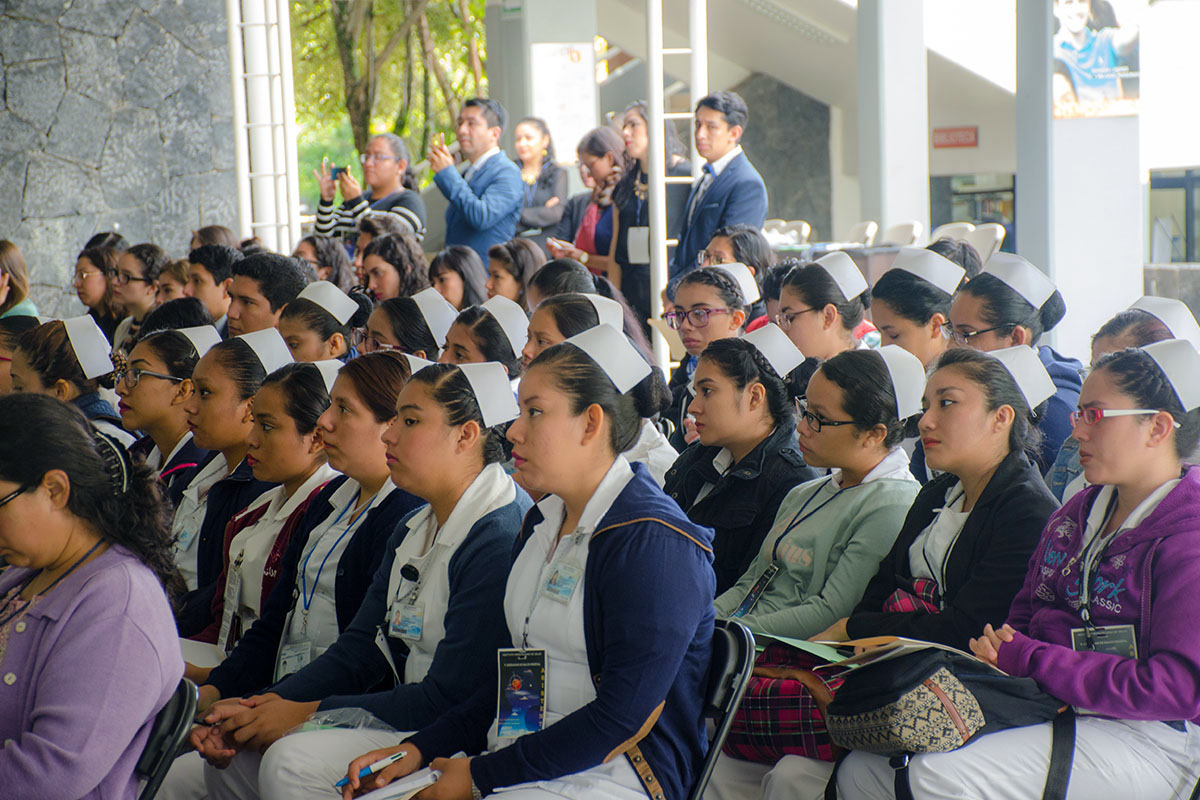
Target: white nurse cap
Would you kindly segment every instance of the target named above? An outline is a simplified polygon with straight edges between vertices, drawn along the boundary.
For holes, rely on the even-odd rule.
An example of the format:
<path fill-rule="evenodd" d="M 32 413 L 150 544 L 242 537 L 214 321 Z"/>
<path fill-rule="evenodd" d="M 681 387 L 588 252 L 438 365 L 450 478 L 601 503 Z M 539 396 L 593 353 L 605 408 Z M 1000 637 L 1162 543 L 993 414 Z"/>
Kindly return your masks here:
<path fill-rule="evenodd" d="M 935 252 L 922 248 L 905 247 L 900 249 L 893 263 L 893 268 L 905 271 L 921 279 L 948 294 L 954 294 L 965 274 L 963 268 Z"/>
<path fill-rule="evenodd" d="M 591 328 L 565 340 L 581 350 L 601 368 L 620 393 L 626 393 L 651 373 L 651 367 L 620 330 L 606 324 Z"/>
<path fill-rule="evenodd" d="M 331 391 L 336 380 L 339 371 L 344 364 L 339 359 L 328 359 L 311 362 L 320 372 L 327 392 Z"/>
<path fill-rule="evenodd" d="M 1191 343 L 1194 348 L 1200 348 L 1200 327 L 1190 309 L 1182 302 L 1175 299 L 1150 296 L 1144 296 L 1128 307 L 1149 313 L 1162 322 L 1176 339 L 1183 339 Z"/>
<path fill-rule="evenodd" d="M 90 380 L 112 372 L 114 368 L 111 358 L 111 344 L 92 316 L 86 315 L 62 320 L 68 338 L 77 360 L 86 378 Z"/>
<path fill-rule="evenodd" d="M 987 353 L 999 360 L 1011 376 L 1024 397 L 1031 411 L 1057 392 L 1052 380 L 1040 359 L 1036 350 L 1026 345 L 1021 345 L 993 351 Z"/>
<path fill-rule="evenodd" d="M 891 379 L 894 398 L 896 402 L 898 418 L 902 420 L 921 413 L 925 379 L 925 370 L 919 359 L 908 351 L 896 345 L 885 345 L 874 351 L 883 358 Z"/>
<path fill-rule="evenodd" d="M 850 256 L 840 251 L 835 251 L 816 260 L 815 263 L 822 267 L 836 283 L 848 303 L 868 289 L 868 285 L 861 271 Z"/>
<path fill-rule="evenodd" d="M 618 330 L 622 330 L 624 326 L 624 312 L 620 304 L 614 300 L 595 294 L 581 294 L 593 307 L 597 314 L 599 324 L 607 324 Z"/>
<path fill-rule="evenodd" d="M 277 329 L 273 327 L 241 335 L 235 338 L 240 339 L 250 346 L 261 365 L 268 375 L 286 365 L 295 362 L 285 341 Z"/>
<path fill-rule="evenodd" d="M 731 262 L 713 266 L 713 268 L 722 270 L 732 277 L 742 298 L 744 305 L 749 306 L 758 301 L 762 295 L 754 276 L 746 265 L 740 262 Z"/>
<path fill-rule="evenodd" d="M 439 348 L 444 346 L 448 331 L 459 313 L 436 289 L 428 288 L 411 296 Z"/>
<path fill-rule="evenodd" d="M 520 356 L 528 337 L 528 318 L 520 305 L 505 297 L 497 295 L 483 303 L 481 307 L 490 312 L 500 325 L 511 346 L 514 356 Z"/>
<path fill-rule="evenodd" d="M 470 385 L 482 417 L 484 426 L 490 428 L 516 418 L 519 413 L 519 408 L 515 399 L 507 372 L 503 366 L 497 362 L 463 364 L 459 366 Z"/>
<path fill-rule="evenodd" d="M 1190 411 L 1200 406 L 1200 355 L 1190 343 L 1183 339 L 1174 339 L 1154 343 L 1140 348 L 1153 358 L 1168 380 L 1185 411 Z"/>
<path fill-rule="evenodd" d="M 1021 256 L 1009 253 L 996 253 L 988 262 L 982 274 L 991 274 L 1006 284 L 1036 309 L 1040 309 L 1056 290 L 1055 284 L 1047 275 Z"/>
<path fill-rule="evenodd" d="M 328 281 L 320 280 L 309 284 L 299 293 L 298 298 L 307 300 L 314 303 L 322 308 L 335 318 L 340 325 L 345 325 L 359 308 L 359 304 L 334 284 Z"/>
<path fill-rule="evenodd" d="M 191 343 L 198 357 L 203 357 L 209 349 L 221 341 L 220 336 L 215 327 L 211 325 L 197 326 L 177 329 L 177 332 L 185 336 Z"/>
<path fill-rule="evenodd" d="M 774 323 L 769 323 L 756 330 L 745 334 L 741 338 L 750 343 L 760 352 L 780 377 L 785 377 L 804 361 L 805 357 L 782 329 Z"/>

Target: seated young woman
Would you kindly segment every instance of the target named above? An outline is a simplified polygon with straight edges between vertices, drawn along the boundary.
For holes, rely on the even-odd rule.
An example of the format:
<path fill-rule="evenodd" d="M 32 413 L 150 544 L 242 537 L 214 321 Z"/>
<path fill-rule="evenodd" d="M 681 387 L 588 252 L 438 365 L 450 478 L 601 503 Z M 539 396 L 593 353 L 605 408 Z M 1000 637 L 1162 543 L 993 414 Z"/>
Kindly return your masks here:
<path fill-rule="evenodd" d="M 619 329 L 623 326 L 623 310 L 619 303 L 596 294 L 569 294 L 553 295 L 540 303 L 530 318 L 528 339 L 521 353 L 523 366 L 526 370 L 534 359 L 546 349 L 584 331 L 603 323 Z M 639 413 L 642 417 L 641 432 L 632 447 L 623 454 L 628 461 L 645 463 L 656 483 L 661 486 L 668 471 L 679 455 L 654 422 L 671 400 L 661 369 L 652 365 L 650 375 L 631 390 L 638 404 Z"/>
<path fill-rule="evenodd" d="M 118 377 L 116 392 L 119 397 L 118 409 L 123 424 L 129 431 L 142 431 L 145 435 L 131 447 L 131 452 L 143 456 L 147 464 L 156 474 L 166 496 L 174 509 L 208 452 L 195 444 L 188 422 L 185 405 L 195 390 L 192 375 L 198 361 L 220 338 L 214 327 L 208 325 L 194 328 L 155 331 L 140 339 L 129 354 L 125 369 Z"/>
<path fill-rule="evenodd" d="M 1066 313 L 1065 302 L 1052 281 L 1040 270 L 1022 257 L 1006 253 L 997 253 L 989 261 L 986 269 L 961 287 L 955 295 L 950 312 L 950 331 L 956 343 L 987 352 L 1019 345 L 1034 347 L 1058 389 L 1038 422 L 1044 440 L 1036 459 L 1044 474 L 1053 463 L 1060 447 L 1070 432 L 1068 417 L 1077 402 L 1081 381 L 1082 364 L 1077 360 L 1063 356 L 1047 345 L 1037 344 L 1043 334 L 1053 329 Z"/>
<path fill-rule="evenodd" d="M 460 312 L 446 335 L 445 346 L 438 362 L 445 364 L 461 364 L 495 362 L 505 367 L 515 392 L 521 373 L 521 354 L 528 337 L 528 318 L 523 308 L 508 298 L 497 295 L 479 306 L 470 307 Z"/>
<path fill-rule="evenodd" d="M 527 483 L 548 495 L 527 516 L 517 543 L 503 602 L 505 643 L 489 663 L 503 665 L 468 700 L 402 742 L 400 736 L 349 763 L 347 797 L 359 789 L 382 785 L 428 764 L 443 774 L 427 796 L 464 800 L 505 789 L 503 796 L 517 800 L 563 797 L 613 798 L 684 797 L 706 750 L 701 710 L 713 631 L 710 531 L 694 524 L 657 487 L 642 464 L 629 464 L 621 454 L 637 436 L 641 420 L 629 391 L 650 369 L 618 330 L 602 324 L 545 351 L 534 360 L 520 386 L 521 414 L 509 429 L 515 460 Z M 360 767 L 402 750 L 407 754 L 393 765 L 360 782 Z M 508 687 L 543 670 L 546 677 L 522 696 L 514 697 Z M 530 700 L 545 713 L 519 713 Z M 461 751 L 480 754 L 470 758 L 449 757 Z"/>
<path fill-rule="evenodd" d="M 337 473 L 328 465 L 317 423 L 331 403 L 321 369 L 309 363 L 292 363 L 269 374 L 255 394 L 247 460 L 256 479 L 274 485 L 231 519 L 224 532 L 224 567 L 214 588 L 211 624 L 190 638 L 200 642 L 214 643 L 223 657 L 258 618 L 280 574 L 280 566 L 290 541 L 305 518 L 310 501 Z"/>
<path fill-rule="evenodd" d="M 313 362 L 334 359 L 345 361 L 358 355 L 356 331 L 366 327 L 374 306 L 372 299 L 361 291 L 351 290 L 348 294 L 329 281 L 315 281 L 304 288 L 295 300 L 287 304 L 281 313 L 278 328 L 296 361 Z"/>
<path fill-rule="evenodd" d="M 721 339 L 737 337 L 744 327 L 746 316 L 745 300 L 738 283 L 732 274 L 718 267 L 700 267 L 685 274 L 676 288 L 673 310 L 664 315 L 668 325 L 677 330 L 687 353 L 670 377 L 668 385 L 674 397 L 667 416 L 676 429 L 670 439 L 672 446 L 681 451 L 698 438 L 693 425 L 687 418 L 687 409 L 694 395 L 690 388 L 700 355 L 711 342 Z"/>
<path fill-rule="evenodd" d="M 925 373 L 919 361 L 904 349 L 891 345 L 872 351 L 846 351 L 822 363 L 809 382 L 800 410 L 802 420 L 798 428 L 798 447 L 809 466 L 832 468 L 831 475 L 799 485 L 786 495 L 756 557 L 734 586 L 715 598 L 717 615 L 738 619 L 754 631 L 793 638 L 809 638 L 850 613 L 898 535 L 905 515 L 920 487 L 908 470 L 908 457 L 900 447 L 907 419 L 919 413 Z"/>
<path fill-rule="evenodd" d="M 424 289 L 411 297 L 395 298 L 380 303 L 369 316 L 366 326 L 366 336 L 361 345 L 364 353 L 393 350 L 427 360 L 436 360 L 440 355 L 450 327 L 459 314 L 435 289 Z"/>
<path fill-rule="evenodd" d="M 438 291 L 457 312 L 470 306 L 480 304 L 488 298 L 486 283 L 489 277 L 488 272 L 476 250 L 464 245 L 452 245 L 437 253 L 429 264 L 428 276 L 431 287 Z"/>
<path fill-rule="evenodd" d="M 156 715 L 175 691 L 183 670 L 168 598 L 184 588 L 171 562 L 166 504 L 148 467 L 132 461 L 118 442 L 90 428 L 82 416 L 66 404 L 42 395 L 12 395 L 0 398 L 0 549 L 10 565 L 0 575 L 0 639 L 3 643 L 3 690 L 0 694 L 0 770 L 6 798 L 54 797 L 133 800 L 139 791 L 135 765 L 146 744 Z"/>
<path fill-rule="evenodd" d="M 1092 338 L 1090 363 L 1095 364 L 1104 355 L 1131 347 L 1140 347 L 1160 341 L 1176 338 L 1185 339 L 1200 348 L 1200 327 L 1188 307 L 1179 300 L 1144 295 L 1127 309 L 1119 313 L 1103 325 Z M 1051 491 L 1060 502 L 1065 502 L 1087 485 L 1079 457 L 1079 441 L 1069 436 L 1060 449 L 1054 463 L 1045 478 Z M 1194 454 L 1188 457 L 1189 463 L 1195 463 Z"/>
<path fill-rule="evenodd" d="M 796 435 L 795 404 L 786 378 L 803 360 L 803 356 L 776 325 L 769 324 L 738 339 L 717 339 L 702 352 L 694 377 L 697 395 L 688 408 L 700 437 L 681 454 L 667 474 L 664 491 L 676 501 L 694 523 L 714 528 L 714 567 L 718 595 L 731 587 L 746 571 L 775 520 L 780 503 L 795 486 L 818 477 L 801 456 Z"/>
<path fill-rule="evenodd" d="M 120 417 L 109 402 L 100 395 L 101 388 L 111 389 L 115 382 L 114 361 L 110 358 L 108 341 L 92 317 L 86 315 L 65 320 L 50 321 L 24 333 L 18 342 L 10 363 L 12 390 L 48 395 L 71 404 L 81 411 L 95 429 L 114 438 L 127 448 L 135 442 L 134 437 L 122 427 Z"/>
<path fill-rule="evenodd" d="M 175 511 L 172 528 L 175 560 L 190 589 L 175 612 L 181 638 L 195 635 L 213 622 L 212 605 L 216 585 L 225 561 L 225 529 L 232 518 L 274 485 L 256 478 L 248 458 L 254 396 L 269 373 L 292 361 L 288 348 L 274 327 L 229 339 L 211 347 L 196 364 L 192 377 L 195 390 L 184 406 L 195 445 L 210 451 L 184 490 Z"/>
<path fill-rule="evenodd" d="M 1200 355 L 1186 340 L 1170 340 L 1114 353 L 1099 360 L 1084 383 L 1073 422 L 1087 479 L 1092 483 L 1051 516 L 1004 626 L 987 625 L 971 644 L 974 654 L 1012 676 L 1033 678 L 1045 692 L 1085 712 L 1077 714 L 1069 797 L 1180 798 L 1192 792 L 1200 760 L 1196 744 L 1200 719 L 1200 643 L 1189 611 L 1200 571 L 1200 468 L 1182 465 L 1200 435 Z M 1050 722 L 991 733 L 951 752 L 915 756 L 909 763 L 909 781 L 916 798 L 1041 798 L 1050 760 Z M 843 763 L 837 782 L 843 797 L 893 798 L 894 773 L 886 758 L 855 751 Z"/>
<path fill-rule="evenodd" d="M 289 798 L 327 795 L 351 757 L 397 737 L 376 729 L 324 730 L 282 736 L 318 709 L 363 708 L 399 731 L 425 727 L 484 684 L 494 683 L 495 649 L 506 636 L 501 602 L 514 538 L 531 501 L 498 464 L 501 452 L 496 426 L 516 416 L 516 405 L 503 370 L 497 364 L 430 365 L 418 370 L 398 394 L 395 419 L 383 436 L 393 483 L 429 503 L 401 522 L 384 548 L 383 559 L 351 625 L 323 654 L 261 695 L 215 703 L 204 720 L 215 726 L 194 731 L 192 742 L 211 762 L 204 770 L 208 793 L 215 798 Z M 388 675 L 396 679 L 395 689 L 372 691 Z"/>
<path fill-rule="evenodd" d="M 700 266 L 720 266 L 733 263 L 740 263 L 747 267 L 757 282 L 761 284 L 763 278 L 776 260 L 774 251 L 759 227 L 743 223 L 738 223 L 721 227 L 714 231 L 707 245 L 699 255 Z M 764 301 L 760 299 L 750 303 L 747 308 L 746 332 L 757 330 L 770 321 L 767 317 Z"/>

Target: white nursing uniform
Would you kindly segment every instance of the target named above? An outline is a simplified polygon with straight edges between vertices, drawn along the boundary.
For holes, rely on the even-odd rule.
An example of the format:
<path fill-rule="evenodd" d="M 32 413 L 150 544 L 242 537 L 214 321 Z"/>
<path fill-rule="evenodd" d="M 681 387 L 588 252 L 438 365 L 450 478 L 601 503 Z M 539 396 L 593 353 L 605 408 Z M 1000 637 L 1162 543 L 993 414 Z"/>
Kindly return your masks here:
<path fill-rule="evenodd" d="M 198 547 L 197 542 L 206 511 L 207 496 L 215 484 L 231 473 L 225 456 L 218 452 L 213 459 L 194 476 L 182 495 L 180 502 L 175 511 L 172 527 L 173 551 L 176 564 L 185 579 L 189 592 L 198 588 Z"/>
<path fill-rule="evenodd" d="M 587 658 L 584 630 L 584 589 L 588 549 L 592 533 L 634 474 L 625 458 L 619 455 L 589 500 L 576 530 L 557 538 L 566 512 L 562 499 L 550 494 L 537 505 L 545 518 L 535 528 L 513 566 L 507 581 L 504 608 L 514 647 L 547 650 L 545 726 L 549 726 L 596 699 Z M 496 790 L 508 800 L 538 800 L 559 797 L 576 799 L 613 798 L 645 800 L 645 791 L 627 758 L 618 757 L 584 771 L 553 780 L 531 782 Z M 577 584 L 566 603 L 544 596 L 540 591 L 561 562 L 579 569 Z M 514 743 L 515 738 L 498 738 L 495 720 L 488 734 L 489 752 Z"/>

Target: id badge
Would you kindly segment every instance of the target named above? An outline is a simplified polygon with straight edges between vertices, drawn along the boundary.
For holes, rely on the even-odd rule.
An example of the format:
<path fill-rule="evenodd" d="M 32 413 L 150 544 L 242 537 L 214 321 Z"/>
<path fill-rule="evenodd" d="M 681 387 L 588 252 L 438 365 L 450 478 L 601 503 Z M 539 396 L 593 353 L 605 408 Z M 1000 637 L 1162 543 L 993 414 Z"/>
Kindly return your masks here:
<path fill-rule="evenodd" d="M 418 641 L 422 638 L 424 609 L 423 604 L 399 604 L 393 607 L 389 627 L 389 635 L 411 641 Z"/>
<path fill-rule="evenodd" d="M 764 592 L 781 568 L 773 562 L 764 571 L 753 585 L 741 603 L 731 616 L 736 619 L 751 612 Z"/>
<path fill-rule="evenodd" d="M 543 649 L 528 650 L 514 649 L 499 649 L 498 654 L 498 675 L 499 679 L 497 721 L 497 735 L 501 738 L 515 738 L 542 730 L 544 724 L 546 701 L 545 687 L 547 667 L 547 651 Z"/>
<path fill-rule="evenodd" d="M 198 528 L 190 526 L 178 532 L 174 545 L 177 552 L 186 552 L 194 541 L 198 532 Z"/>
<path fill-rule="evenodd" d="M 629 228 L 627 236 L 627 248 L 628 256 L 630 264 L 647 264 L 651 261 L 650 250 L 650 228 L 643 226 Z"/>
<path fill-rule="evenodd" d="M 1133 625 L 1104 626 L 1092 629 L 1092 637 L 1089 643 L 1086 628 L 1071 629 L 1073 651 L 1088 651 L 1111 654 L 1129 658 L 1138 659 L 1138 654 L 1135 630 Z"/>
<path fill-rule="evenodd" d="M 550 573 L 540 589 L 541 595 L 564 604 L 569 602 L 582 575 L 582 570 L 577 566 L 571 564 L 555 562 L 551 567 Z"/>
<path fill-rule="evenodd" d="M 278 681 L 287 676 L 299 671 L 312 661 L 312 642 L 303 640 L 283 646 L 280 650 L 279 660 L 276 673 L 275 680 Z"/>
<path fill-rule="evenodd" d="M 227 581 L 224 594 L 222 619 L 218 636 L 218 646 L 228 653 L 233 620 L 239 610 L 242 576 L 240 567 L 241 561 L 240 555 L 236 562 L 227 574 Z"/>

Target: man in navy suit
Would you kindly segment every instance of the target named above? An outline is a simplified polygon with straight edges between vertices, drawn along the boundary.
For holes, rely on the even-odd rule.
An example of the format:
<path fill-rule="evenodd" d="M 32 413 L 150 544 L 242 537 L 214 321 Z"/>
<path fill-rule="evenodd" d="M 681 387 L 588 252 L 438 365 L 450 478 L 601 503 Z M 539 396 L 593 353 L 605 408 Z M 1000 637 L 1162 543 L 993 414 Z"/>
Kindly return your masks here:
<path fill-rule="evenodd" d="M 693 184 L 669 275 L 673 279 L 698 266 L 697 256 L 718 228 L 738 224 L 748 224 L 757 229 L 762 227 L 767 213 L 767 192 L 762 178 L 743 153 L 739 141 L 748 122 L 748 109 L 743 99 L 734 92 L 715 92 L 701 99 L 697 104 L 695 118 L 696 152 L 705 159 L 704 174 Z"/>
<path fill-rule="evenodd" d="M 445 246 L 466 245 L 477 251 L 486 265 L 488 247 L 514 238 L 523 198 L 522 181 L 519 168 L 497 147 L 508 115 L 497 101 L 485 98 L 471 98 L 465 102 L 457 120 L 456 133 L 465 168 L 461 174 L 454 166 L 453 157 L 443 142 L 435 142 L 430 148 L 428 158 L 438 187 L 450 203 L 445 214 L 446 226 Z"/>

